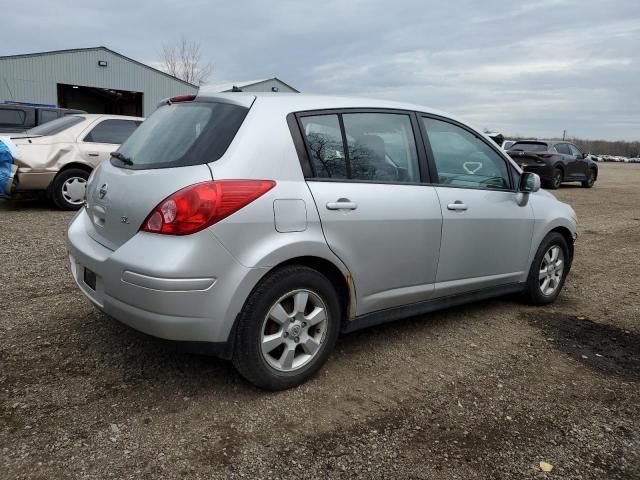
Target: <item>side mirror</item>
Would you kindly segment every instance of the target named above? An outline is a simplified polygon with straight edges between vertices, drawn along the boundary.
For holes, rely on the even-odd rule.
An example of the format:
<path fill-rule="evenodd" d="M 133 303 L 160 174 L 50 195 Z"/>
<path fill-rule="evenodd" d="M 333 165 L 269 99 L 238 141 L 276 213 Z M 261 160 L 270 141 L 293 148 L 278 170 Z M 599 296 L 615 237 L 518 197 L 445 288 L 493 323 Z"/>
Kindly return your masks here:
<path fill-rule="evenodd" d="M 524 193 L 530 193 L 539 191 L 541 187 L 541 182 L 540 178 L 537 174 L 530 172 L 524 172 L 520 178 L 520 191 Z"/>
<path fill-rule="evenodd" d="M 586 158 L 590 155 L 586 153 L 582 153 L 581 156 L 581 158 L 585 159 Z"/>

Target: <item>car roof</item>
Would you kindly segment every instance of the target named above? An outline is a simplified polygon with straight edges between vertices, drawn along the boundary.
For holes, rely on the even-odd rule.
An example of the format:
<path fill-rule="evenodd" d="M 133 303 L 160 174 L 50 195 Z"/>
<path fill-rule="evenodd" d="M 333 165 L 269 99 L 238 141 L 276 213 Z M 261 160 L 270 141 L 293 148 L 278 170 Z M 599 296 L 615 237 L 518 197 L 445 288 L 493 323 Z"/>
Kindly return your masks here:
<path fill-rule="evenodd" d="M 223 101 L 249 107 L 256 101 L 264 105 L 271 105 L 294 112 L 310 110 L 356 108 L 398 109 L 416 111 L 438 115 L 456 120 L 454 115 L 435 109 L 421 105 L 411 103 L 352 96 L 307 94 L 280 92 L 234 92 L 232 93 L 205 93 L 196 95 L 196 101 Z"/>

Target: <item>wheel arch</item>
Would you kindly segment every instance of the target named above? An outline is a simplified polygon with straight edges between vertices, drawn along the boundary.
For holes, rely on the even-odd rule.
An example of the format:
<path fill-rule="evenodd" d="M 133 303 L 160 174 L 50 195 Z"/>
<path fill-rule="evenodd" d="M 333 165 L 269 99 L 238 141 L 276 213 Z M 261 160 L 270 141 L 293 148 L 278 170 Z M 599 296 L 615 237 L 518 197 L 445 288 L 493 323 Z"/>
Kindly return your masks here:
<path fill-rule="evenodd" d="M 315 256 L 298 256 L 286 260 L 272 267 L 265 275 L 266 276 L 277 270 L 290 265 L 302 265 L 313 269 L 321 273 L 327 277 L 334 286 L 339 297 L 340 304 L 343 314 L 343 320 L 348 321 L 355 313 L 355 291 L 351 274 L 348 271 L 345 273 L 331 261 L 321 257 Z"/>
<path fill-rule="evenodd" d="M 572 232 L 568 228 L 564 226 L 557 226 L 550 230 L 545 236 L 550 233 L 555 232 L 561 234 L 564 238 L 567 244 L 570 253 L 571 261 L 573 260 L 574 250 L 574 240 Z"/>

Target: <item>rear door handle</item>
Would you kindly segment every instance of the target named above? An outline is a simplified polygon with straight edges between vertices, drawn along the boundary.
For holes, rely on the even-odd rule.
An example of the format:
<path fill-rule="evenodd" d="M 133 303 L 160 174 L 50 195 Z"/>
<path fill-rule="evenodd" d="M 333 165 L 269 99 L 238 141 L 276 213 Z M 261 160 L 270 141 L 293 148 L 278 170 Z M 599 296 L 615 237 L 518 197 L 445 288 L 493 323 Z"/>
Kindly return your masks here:
<path fill-rule="evenodd" d="M 346 199 L 340 199 L 335 202 L 328 202 L 325 207 L 329 210 L 354 210 L 357 208 L 357 204 Z"/>
<path fill-rule="evenodd" d="M 468 209 L 467 205 L 463 203 L 460 201 L 456 201 L 453 203 L 451 203 L 447 205 L 448 210 L 459 211 L 465 211 Z"/>
<path fill-rule="evenodd" d="M 94 157 L 98 157 L 99 155 L 99 153 L 88 153 L 88 156 Z"/>

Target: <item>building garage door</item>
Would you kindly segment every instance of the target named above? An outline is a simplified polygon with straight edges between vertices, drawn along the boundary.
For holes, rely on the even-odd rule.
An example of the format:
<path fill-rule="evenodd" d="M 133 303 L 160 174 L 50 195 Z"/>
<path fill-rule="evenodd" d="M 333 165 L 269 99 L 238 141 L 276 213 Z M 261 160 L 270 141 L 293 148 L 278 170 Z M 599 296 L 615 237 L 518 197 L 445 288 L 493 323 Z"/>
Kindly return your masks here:
<path fill-rule="evenodd" d="M 57 84 L 58 96 L 58 104 L 60 107 L 77 109 L 83 110 L 89 113 L 139 116 L 143 116 L 143 93 L 83 86 L 61 84 Z"/>

